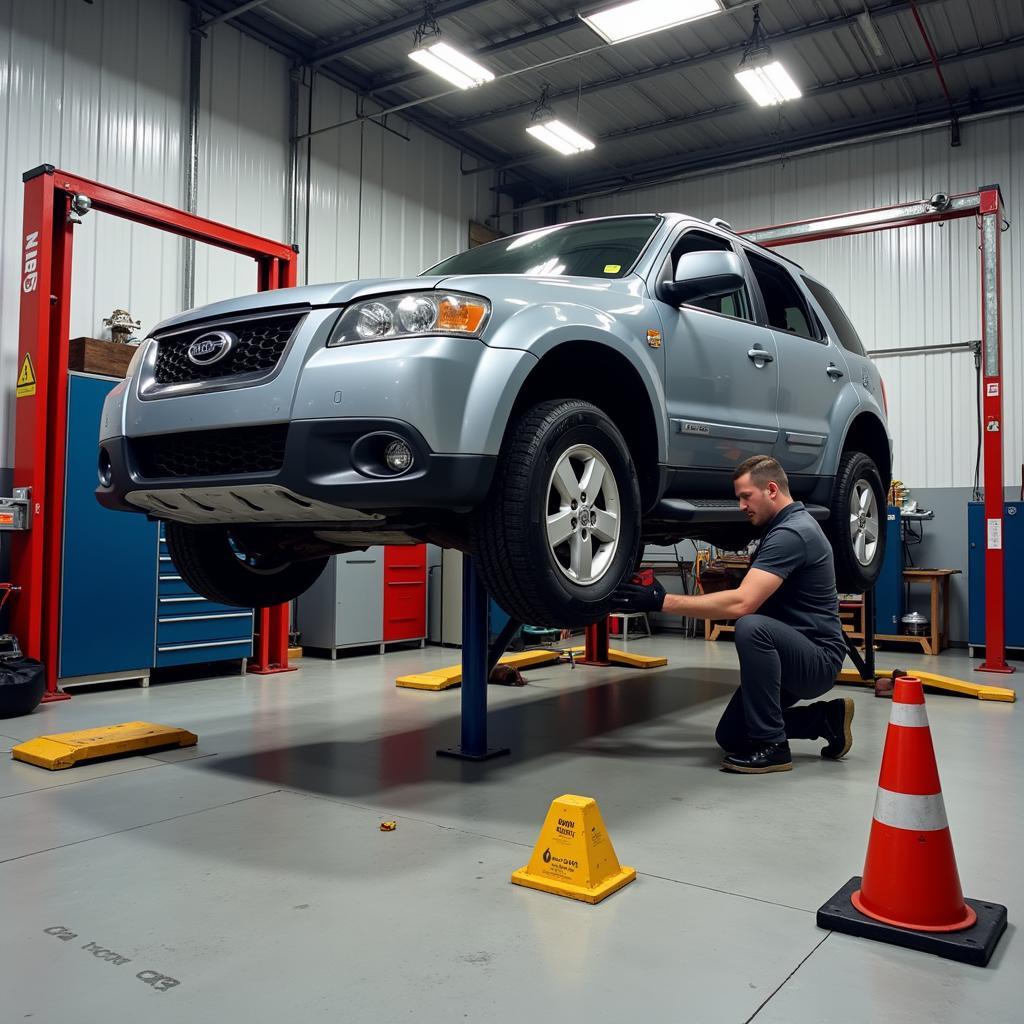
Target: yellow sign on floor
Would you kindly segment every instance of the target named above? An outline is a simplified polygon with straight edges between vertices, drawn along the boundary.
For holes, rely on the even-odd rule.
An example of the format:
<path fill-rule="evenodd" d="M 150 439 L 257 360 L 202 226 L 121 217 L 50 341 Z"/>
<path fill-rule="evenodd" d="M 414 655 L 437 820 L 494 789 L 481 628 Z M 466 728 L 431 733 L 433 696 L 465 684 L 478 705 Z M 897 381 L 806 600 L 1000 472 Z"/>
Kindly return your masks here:
<path fill-rule="evenodd" d="M 573 795 L 563 795 L 552 802 L 529 864 L 514 872 L 511 877 L 513 883 L 595 904 L 635 879 L 635 868 L 620 866 L 596 801 L 592 798 Z"/>
<path fill-rule="evenodd" d="M 12 758 L 51 770 L 67 769 L 85 761 L 142 752 L 158 748 L 194 746 L 198 740 L 197 735 L 183 729 L 154 723 L 138 721 L 73 732 L 37 737 L 12 748 Z"/>
<path fill-rule="evenodd" d="M 34 368 L 30 354 L 26 353 L 19 374 L 17 382 L 16 395 L 17 398 L 32 396 L 36 394 L 36 386 L 37 382 Z"/>

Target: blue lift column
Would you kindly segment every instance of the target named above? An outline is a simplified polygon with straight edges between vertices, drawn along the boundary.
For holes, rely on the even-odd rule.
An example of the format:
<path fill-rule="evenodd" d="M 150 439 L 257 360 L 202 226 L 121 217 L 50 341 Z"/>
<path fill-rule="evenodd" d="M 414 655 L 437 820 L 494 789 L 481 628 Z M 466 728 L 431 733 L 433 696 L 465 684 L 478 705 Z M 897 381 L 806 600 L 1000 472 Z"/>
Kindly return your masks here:
<path fill-rule="evenodd" d="M 476 570 L 474 560 L 467 555 L 463 560 L 462 657 L 461 712 L 461 742 L 459 747 L 439 749 L 437 755 L 472 761 L 482 761 L 510 753 L 509 748 L 488 748 L 487 743 L 487 691 L 492 659 L 496 662 L 504 648 L 504 643 L 495 656 L 491 650 L 488 623 L 489 600 L 486 590 Z"/>

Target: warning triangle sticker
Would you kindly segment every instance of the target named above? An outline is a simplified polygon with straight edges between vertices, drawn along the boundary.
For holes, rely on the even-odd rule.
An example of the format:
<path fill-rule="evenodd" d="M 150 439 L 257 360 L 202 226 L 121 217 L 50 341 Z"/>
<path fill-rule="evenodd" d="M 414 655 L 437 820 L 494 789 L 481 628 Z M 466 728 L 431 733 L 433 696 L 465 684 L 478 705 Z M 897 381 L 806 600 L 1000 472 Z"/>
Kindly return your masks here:
<path fill-rule="evenodd" d="M 26 353 L 19 374 L 17 382 L 17 398 L 31 396 L 36 394 L 36 375 L 30 354 Z"/>

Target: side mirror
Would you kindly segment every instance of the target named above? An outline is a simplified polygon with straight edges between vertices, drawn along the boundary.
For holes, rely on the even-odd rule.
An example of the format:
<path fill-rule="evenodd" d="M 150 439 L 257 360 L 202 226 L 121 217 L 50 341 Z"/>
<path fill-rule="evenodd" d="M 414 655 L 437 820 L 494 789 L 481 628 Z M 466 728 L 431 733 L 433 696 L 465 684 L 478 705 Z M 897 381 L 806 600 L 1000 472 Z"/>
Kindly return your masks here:
<path fill-rule="evenodd" d="M 735 253 L 723 251 L 704 251 L 684 254 L 677 264 L 675 281 L 662 283 L 658 289 L 658 297 L 664 301 L 676 306 L 709 298 L 728 295 L 740 289 L 745 284 L 740 257 Z"/>

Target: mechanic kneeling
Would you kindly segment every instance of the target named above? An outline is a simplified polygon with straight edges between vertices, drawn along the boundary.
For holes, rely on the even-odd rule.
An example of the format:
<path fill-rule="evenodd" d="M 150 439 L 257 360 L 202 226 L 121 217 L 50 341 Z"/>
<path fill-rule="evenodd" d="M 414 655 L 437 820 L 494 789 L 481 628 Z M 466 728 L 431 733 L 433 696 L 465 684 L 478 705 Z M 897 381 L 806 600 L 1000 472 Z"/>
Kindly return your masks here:
<path fill-rule="evenodd" d="M 822 530 L 800 502 L 793 502 L 786 473 L 775 459 L 757 455 L 738 466 L 734 474 L 734 489 L 740 508 L 763 533 L 749 570 L 738 588 L 706 595 L 667 595 L 656 579 L 648 586 L 627 582 L 615 592 L 614 607 L 623 611 L 663 611 L 670 614 L 717 620 L 735 620 L 735 641 L 741 668 L 741 685 L 731 699 L 716 729 L 716 740 L 727 753 L 721 767 L 726 771 L 751 774 L 788 771 L 793 767 L 788 739 L 826 739 L 821 757 L 840 759 L 851 749 L 854 703 L 849 697 L 795 707 L 796 702 L 821 696 L 832 688 L 847 652 L 840 624 L 832 549 Z"/>

